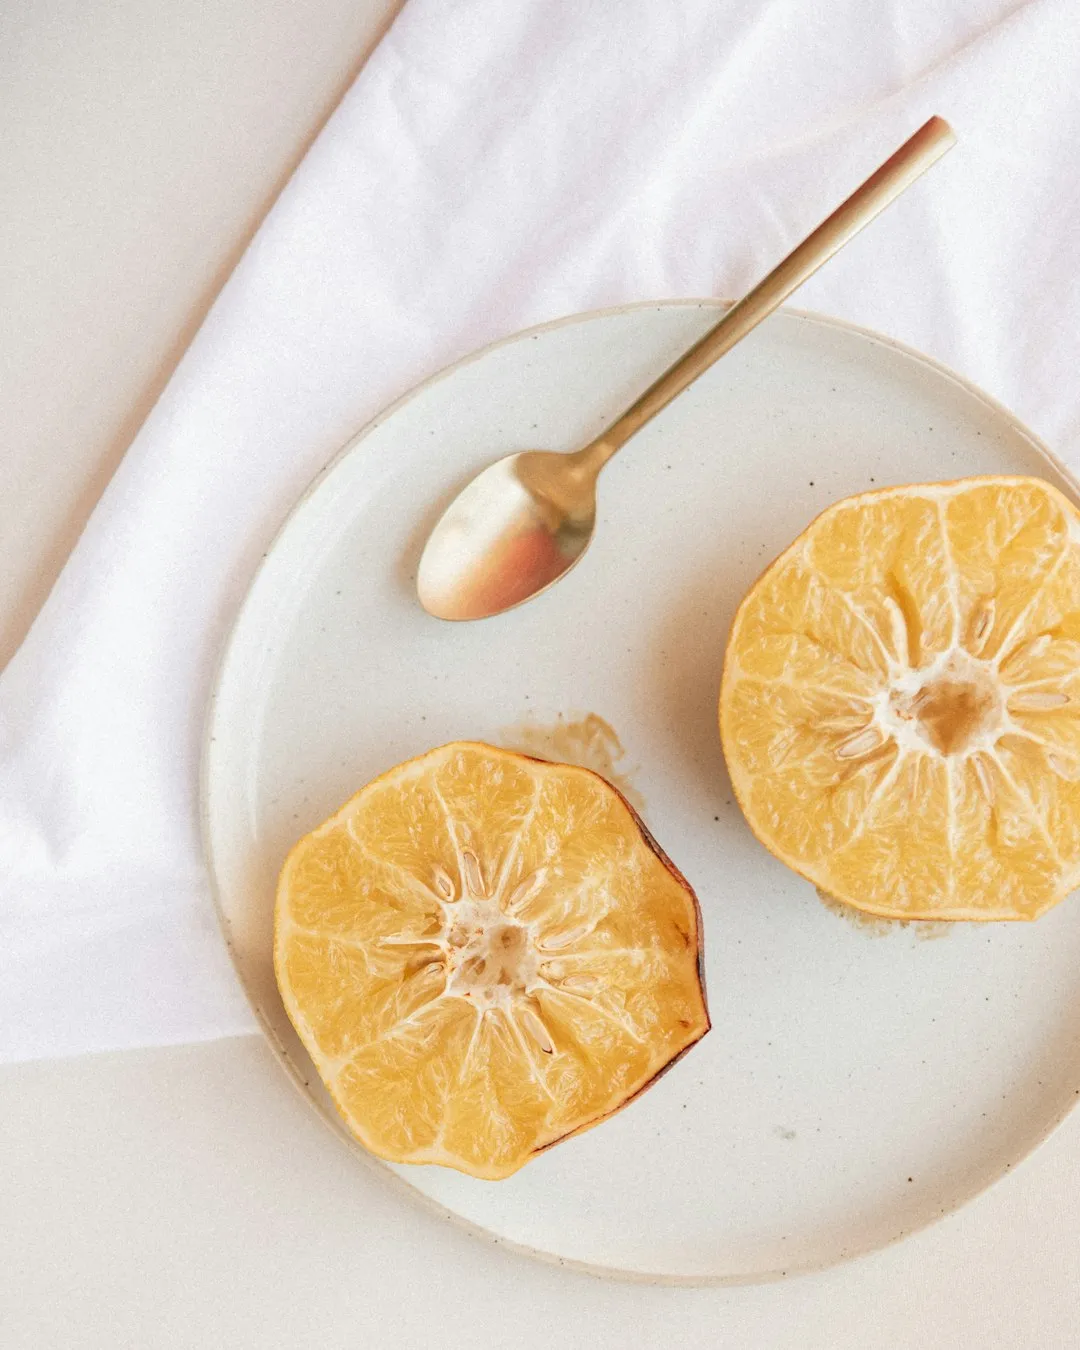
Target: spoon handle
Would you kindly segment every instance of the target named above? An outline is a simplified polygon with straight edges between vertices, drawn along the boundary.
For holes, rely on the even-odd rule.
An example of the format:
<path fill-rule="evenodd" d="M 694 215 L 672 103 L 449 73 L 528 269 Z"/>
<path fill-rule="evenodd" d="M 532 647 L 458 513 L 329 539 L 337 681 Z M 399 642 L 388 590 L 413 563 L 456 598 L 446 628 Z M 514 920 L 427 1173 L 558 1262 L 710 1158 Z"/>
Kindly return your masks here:
<path fill-rule="evenodd" d="M 646 391 L 599 436 L 575 455 L 581 469 L 596 473 L 623 444 L 780 305 L 797 288 L 955 144 L 956 137 L 948 123 L 936 115 L 928 120 L 821 224 L 671 366 Z"/>

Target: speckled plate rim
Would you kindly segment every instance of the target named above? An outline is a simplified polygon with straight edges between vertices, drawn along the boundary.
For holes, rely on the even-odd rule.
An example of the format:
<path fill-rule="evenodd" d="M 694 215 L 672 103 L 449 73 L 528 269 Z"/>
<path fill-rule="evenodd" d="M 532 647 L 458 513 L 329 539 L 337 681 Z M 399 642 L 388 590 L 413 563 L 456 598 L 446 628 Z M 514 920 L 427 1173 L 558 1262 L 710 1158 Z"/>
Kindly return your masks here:
<path fill-rule="evenodd" d="M 199 774 L 199 822 L 213 905 L 224 941 L 245 998 L 269 1046 L 293 1086 L 323 1126 L 387 1184 L 427 1212 L 471 1236 L 545 1264 L 604 1280 L 664 1287 L 727 1287 L 771 1283 L 840 1266 L 885 1249 L 933 1226 L 980 1197 L 1007 1176 L 1011 1176 L 1051 1137 L 1075 1108 L 1075 1100 L 1049 1119 L 1047 1126 L 996 1175 L 917 1225 L 884 1241 L 869 1243 L 836 1259 L 799 1264 L 753 1274 L 685 1276 L 629 1270 L 581 1261 L 511 1240 L 439 1204 L 337 1128 L 308 1091 L 300 1067 L 294 1063 L 246 981 L 232 939 L 216 863 L 210 805 L 214 731 L 224 680 L 253 590 L 284 535 L 323 483 L 367 438 L 416 397 L 493 352 L 528 337 L 596 319 L 649 310 L 729 308 L 732 301 L 692 297 L 681 299 L 649 300 L 573 313 L 511 333 L 471 352 L 407 390 L 352 435 L 311 480 L 270 539 L 236 609 L 216 667 L 204 723 Z M 862 325 L 814 311 L 785 306 L 779 313 L 822 327 L 841 330 L 888 349 L 953 384 L 1003 422 L 1060 476 L 1080 506 L 1080 481 L 1061 459 L 1005 405 L 941 362 L 915 348 Z"/>

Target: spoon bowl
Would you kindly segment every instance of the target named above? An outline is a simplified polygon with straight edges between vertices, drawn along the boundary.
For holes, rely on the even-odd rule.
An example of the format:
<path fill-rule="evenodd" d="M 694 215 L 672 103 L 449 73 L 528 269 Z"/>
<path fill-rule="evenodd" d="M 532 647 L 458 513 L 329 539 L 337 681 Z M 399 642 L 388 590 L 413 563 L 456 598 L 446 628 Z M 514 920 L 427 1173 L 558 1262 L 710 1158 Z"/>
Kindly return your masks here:
<path fill-rule="evenodd" d="M 578 562 L 591 540 L 595 523 L 595 476 L 581 461 L 581 456 L 544 451 L 524 451 L 499 459 L 482 471 L 461 491 L 434 527 L 421 557 L 417 577 L 418 594 L 423 607 L 436 617 L 456 621 L 484 618 L 514 607 L 549 587 Z"/>

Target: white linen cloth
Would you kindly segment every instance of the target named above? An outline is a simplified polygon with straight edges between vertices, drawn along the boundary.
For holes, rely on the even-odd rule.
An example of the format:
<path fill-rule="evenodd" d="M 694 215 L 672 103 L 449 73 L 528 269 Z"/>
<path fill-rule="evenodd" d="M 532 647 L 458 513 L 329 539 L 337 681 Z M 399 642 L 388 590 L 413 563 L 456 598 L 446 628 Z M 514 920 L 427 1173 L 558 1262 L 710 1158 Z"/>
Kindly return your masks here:
<path fill-rule="evenodd" d="M 117 472 L 27 640 L 0 680 L 0 1060 L 209 1038 L 254 1028 L 217 932 L 198 835 L 197 772 L 205 705 L 219 650 L 261 551 L 306 483 L 338 447 L 382 406 L 431 372 L 495 337 L 569 312 L 645 298 L 740 294 L 932 112 L 952 120 L 960 147 L 800 292 L 796 303 L 874 326 L 946 361 L 1012 407 L 1065 456 L 1080 466 L 1080 9 L 1073 0 L 876 0 L 410 0 L 264 223 Z"/>

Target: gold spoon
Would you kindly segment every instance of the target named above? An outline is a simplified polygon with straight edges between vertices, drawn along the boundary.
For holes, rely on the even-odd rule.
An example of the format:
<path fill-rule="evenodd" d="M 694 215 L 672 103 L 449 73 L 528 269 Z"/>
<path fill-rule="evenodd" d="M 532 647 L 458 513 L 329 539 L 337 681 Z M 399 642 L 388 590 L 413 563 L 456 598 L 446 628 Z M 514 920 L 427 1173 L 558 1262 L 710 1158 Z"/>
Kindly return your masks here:
<path fill-rule="evenodd" d="M 846 200 L 592 442 L 576 452 L 524 451 L 503 458 L 484 469 L 459 493 L 432 530 L 420 560 L 416 585 L 421 603 L 434 616 L 449 620 L 468 620 L 491 616 L 518 605 L 551 586 L 582 557 L 595 526 L 595 483 L 601 468 L 630 438 L 757 325 L 954 144 L 955 134 L 943 119 L 933 116 Z"/>

